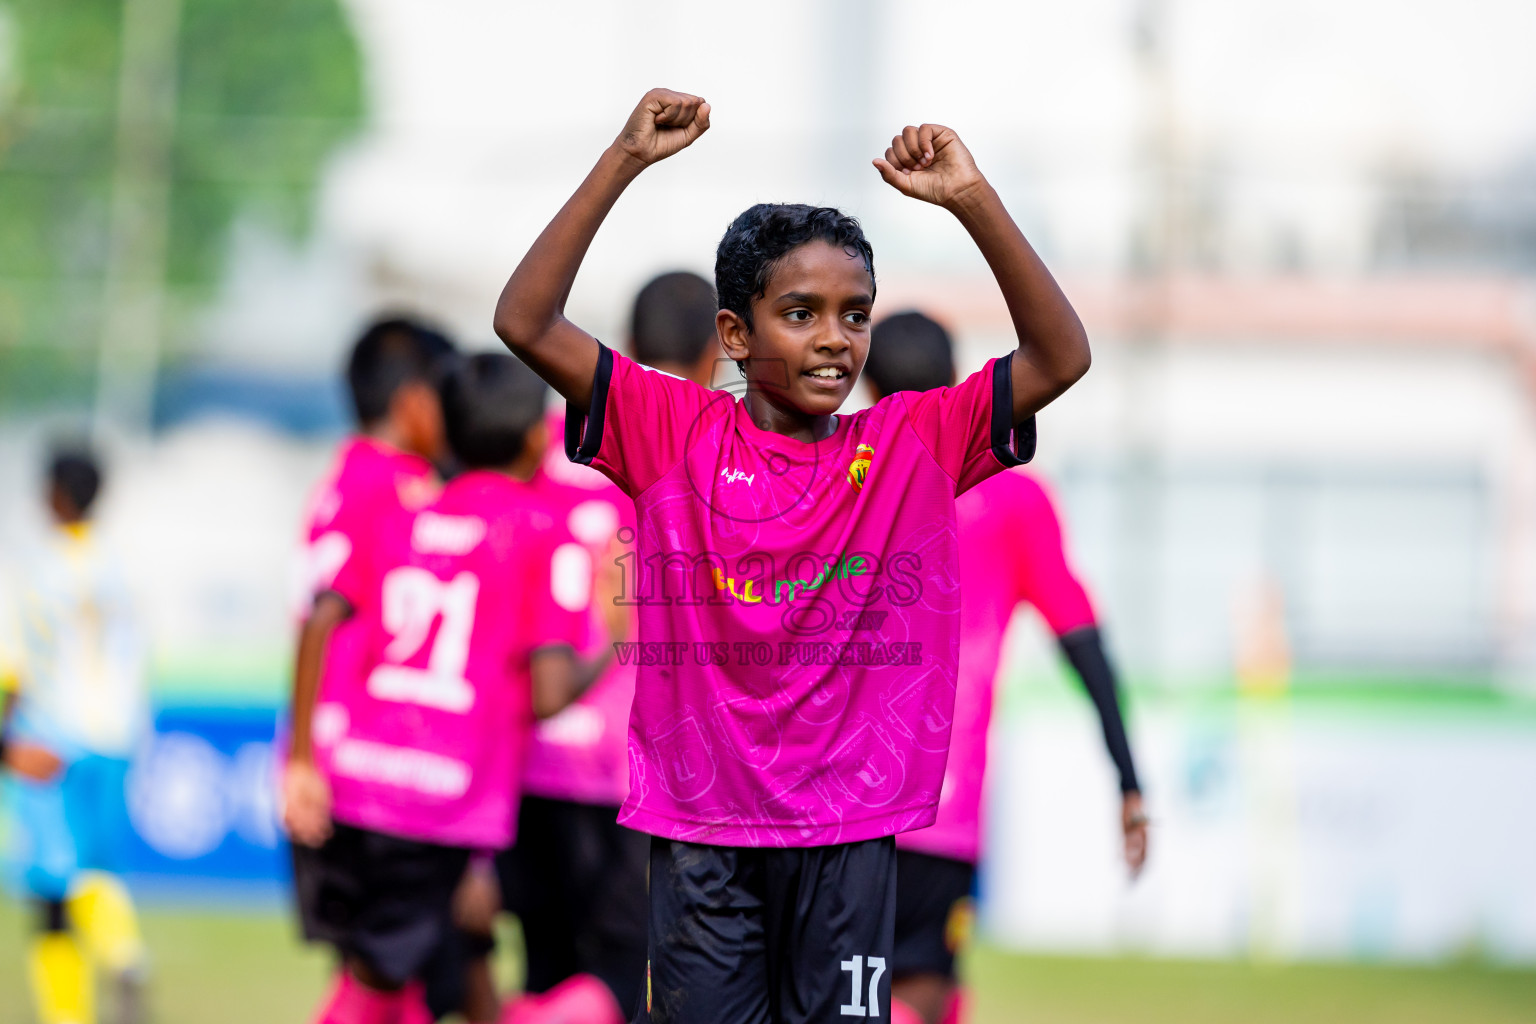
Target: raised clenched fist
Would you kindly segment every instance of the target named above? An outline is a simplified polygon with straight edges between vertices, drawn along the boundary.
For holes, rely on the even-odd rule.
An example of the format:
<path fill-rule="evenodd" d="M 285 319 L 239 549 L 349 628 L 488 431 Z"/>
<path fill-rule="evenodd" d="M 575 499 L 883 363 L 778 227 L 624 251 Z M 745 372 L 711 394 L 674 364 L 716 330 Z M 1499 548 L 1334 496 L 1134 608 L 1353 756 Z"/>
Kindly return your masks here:
<path fill-rule="evenodd" d="M 940 125 L 925 124 L 920 126 L 907 126 L 896 136 L 882 158 L 872 161 L 886 182 L 906 195 L 945 207 L 963 197 L 967 192 L 986 183 L 967 149 L 953 130 Z"/>
<path fill-rule="evenodd" d="M 625 156 L 645 166 L 666 158 L 689 146 L 709 128 L 710 105 L 700 97 L 659 88 L 648 91 L 634 110 L 616 140 L 615 145 Z"/>

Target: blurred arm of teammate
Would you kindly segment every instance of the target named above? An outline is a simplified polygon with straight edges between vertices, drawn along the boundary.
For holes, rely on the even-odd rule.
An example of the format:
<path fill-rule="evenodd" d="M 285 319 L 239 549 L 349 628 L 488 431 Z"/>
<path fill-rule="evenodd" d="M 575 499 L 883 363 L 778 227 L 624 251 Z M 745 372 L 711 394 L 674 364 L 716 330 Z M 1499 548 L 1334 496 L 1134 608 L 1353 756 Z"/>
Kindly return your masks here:
<path fill-rule="evenodd" d="M 1139 785 L 1120 707 L 1116 674 L 1110 664 L 1097 625 L 1090 625 L 1072 631 L 1059 638 L 1060 646 L 1088 693 L 1099 716 L 1106 746 L 1119 774 L 1122 797 L 1122 822 L 1125 860 L 1133 878 L 1139 875 L 1145 863 L 1148 843 L 1147 826 Z"/>
<path fill-rule="evenodd" d="M 534 651 L 531 657 L 531 667 L 534 715 L 538 720 L 552 717 L 574 702 L 607 670 L 613 656 L 611 647 L 605 647 L 602 653 L 590 659 L 579 658 L 570 647 L 563 645 L 553 645 Z"/>
<path fill-rule="evenodd" d="M 1023 477 L 1031 484 L 1020 510 L 1021 525 L 1016 566 L 1021 597 L 1037 609 L 1058 639 L 1059 645 L 1091 699 L 1099 717 L 1107 750 L 1118 772 L 1122 798 L 1121 821 L 1124 840 L 1124 856 L 1132 877 L 1137 877 L 1144 866 L 1148 848 L 1147 819 L 1119 701 L 1117 677 L 1108 658 L 1089 594 L 1069 563 L 1060 518 L 1047 489 L 1032 477 Z"/>
<path fill-rule="evenodd" d="M 628 184 L 647 166 L 685 149 L 708 129 L 710 106 L 701 97 L 655 88 L 644 96 L 613 143 L 605 150 L 591 172 L 534 243 L 507 282 L 497 305 L 493 327 L 506 346 L 570 402 L 585 410 L 589 403 L 600 350 L 595 340 L 564 317 L 564 306 L 582 261 L 600 225 Z"/>
<path fill-rule="evenodd" d="M 1019 343 L 1011 365 L 1014 424 L 1020 424 L 1068 389 L 1088 371 L 1092 359 L 1087 336 L 1079 318 L 1051 274 L 1021 232 L 993 188 L 978 169 L 968 149 L 952 129 L 939 125 L 905 126 L 882 157 L 872 161 L 884 180 L 905 195 L 941 206 L 956 216 L 971 236 L 991 268 L 1006 301 Z"/>
<path fill-rule="evenodd" d="M 53 778 L 61 769 L 62 761 L 50 750 L 33 742 L 8 740 L 7 735 L 16 700 L 16 693 L 11 689 L 7 689 L 0 683 L 4 695 L 0 699 L 0 765 L 31 781 L 45 782 Z"/>
<path fill-rule="evenodd" d="M 46 782 L 54 778 L 62 768 L 62 760 L 47 748 L 31 742 L 7 742 L 0 738 L 0 750 L 3 754 L 4 767 L 31 781 Z"/>
<path fill-rule="evenodd" d="M 321 846 L 332 834 L 330 785 L 314 764 L 312 725 L 325 649 L 333 630 L 351 615 L 351 606 L 339 594 L 327 591 L 317 597 L 311 614 L 301 628 L 295 666 L 291 711 L 291 736 L 289 753 L 282 780 L 282 811 L 284 827 L 294 841 L 311 846 Z"/>
<path fill-rule="evenodd" d="M 0 614 L 5 618 L 0 624 L 6 635 L 0 637 L 0 766 L 32 781 L 45 782 L 53 778 L 62 768 L 62 761 L 49 749 L 33 742 L 8 739 L 12 719 L 18 702 L 22 673 L 19 656 L 13 662 L 8 649 L 14 646 L 19 652 L 20 643 L 10 638 L 10 628 L 13 624 L 8 606 Z"/>
<path fill-rule="evenodd" d="M 589 658 L 580 658 L 566 645 L 551 645 L 534 651 L 531 661 L 533 684 L 533 706 L 535 717 L 541 719 L 553 716 L 578 699 L 589 687 L 606 673 L 614 659 L 614 644 L 627 640 L 633 618 L 632 609 L 618 601 L 623 592 L 623 566 L 616 558 L 603 558 L 597 567 L 592 597 L 601 610 L 607 637 L 598 654 Z M 621 550 L 623 546 L 614 541 L 611 550 Z"/>

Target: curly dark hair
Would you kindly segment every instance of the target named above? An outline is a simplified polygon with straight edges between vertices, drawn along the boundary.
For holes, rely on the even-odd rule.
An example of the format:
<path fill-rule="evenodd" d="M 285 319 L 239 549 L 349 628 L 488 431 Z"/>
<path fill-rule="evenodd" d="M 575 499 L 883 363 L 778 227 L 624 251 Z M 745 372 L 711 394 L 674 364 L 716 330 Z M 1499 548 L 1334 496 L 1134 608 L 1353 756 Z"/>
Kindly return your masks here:
<path fill-rule="evenodd" d="M 950 384 L 955 372 L 952 338 L 944 327 L 921 312 L 907 311 L 889 316 L 873 327 L 864 372 L 865 376 L 883 396 L 905 391 L 923 392 Z"/>
<path fill-rule="evenodd" d="M 871 281 L 871 298 L 876 290 L 872 248 L 857 220 L 833 208 L 794 204 L 756 204 L 740 214 L 730 225 L 718 246 L 715 267 L 716 291 L 720 308 L 733 311 L 752 329 L 751 303 L 755 298 L 763 296 L 770 277 L 784 258 L 793 250 L 812 241 L 825 241 L 863 259 Z"/>
<path fill-rule="evenodd" d="M 634 357 L 640 362 L 650 365 L 667 362 L 688 366 L 698 363 L 707 347 L 716 341 L 716 297 L 710 283 L 701 276 L 691 272 L 679 271 L 660 275 L 646 284 L 636 296 L 631 321 L 631 337 Z"/>
<path fill-rule="evenodd" d="M 543 381 L 520 360 L 504 353 L 478 353 L 463 360 L 447 376 L 440 386 L 445 432 L 452 452 L 467 469 L 502 467 L 520 457 L 525 447 L 527 434 L 543 417 L 546 387 Z"/>
<path fill-rule="evenodd" d="M 435 386 L 452 366 L 456 352 L 453 342 L 437 330 L 411 318 L 392 317 L 372 323 L 354 345 L 345 371 L 359 425 L 367 429 L 385 417 L 395 392 L 408 383 L 419 381 Z"/>

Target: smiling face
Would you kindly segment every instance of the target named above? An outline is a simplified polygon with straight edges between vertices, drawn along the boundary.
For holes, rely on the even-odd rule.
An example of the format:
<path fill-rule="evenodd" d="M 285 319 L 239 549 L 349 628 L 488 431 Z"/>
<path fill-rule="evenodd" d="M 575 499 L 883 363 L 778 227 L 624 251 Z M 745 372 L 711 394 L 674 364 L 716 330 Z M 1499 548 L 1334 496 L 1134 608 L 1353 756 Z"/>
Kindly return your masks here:
<path fill-rule="evenodd" d="M 728 358 L 747 361 L 747 378 L 761 395 L 783 412 L 811 418 L 835 413 L 853 389 L 866 358 L 870 334 L 873 286 L 863 256 L 823 241 L 813 241 L 789 251 L 773 271 L 761 296 L 753 299 L 751 329 L 735 312 L 721 310 L 716 323 Z"/>

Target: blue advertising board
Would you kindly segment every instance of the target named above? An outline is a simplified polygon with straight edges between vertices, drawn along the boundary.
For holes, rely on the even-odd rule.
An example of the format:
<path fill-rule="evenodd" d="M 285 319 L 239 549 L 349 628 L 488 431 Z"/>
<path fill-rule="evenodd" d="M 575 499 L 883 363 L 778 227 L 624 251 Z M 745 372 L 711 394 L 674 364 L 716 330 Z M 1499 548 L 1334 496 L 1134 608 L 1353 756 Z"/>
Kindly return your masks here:
<path fill-rule="evenodd" d="M 288 877 L 288 858 L 277 815 L 273 733 L 278 712 L 272 708 L 228 708 L 166 707 L 156 713 L 154 734 L 135 758 L 127 778 L 126 793 L 132 836 L 128 836 L 125 863 L 129 875 L 173 889 L 176 882 L 285 883 Z"/>

